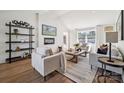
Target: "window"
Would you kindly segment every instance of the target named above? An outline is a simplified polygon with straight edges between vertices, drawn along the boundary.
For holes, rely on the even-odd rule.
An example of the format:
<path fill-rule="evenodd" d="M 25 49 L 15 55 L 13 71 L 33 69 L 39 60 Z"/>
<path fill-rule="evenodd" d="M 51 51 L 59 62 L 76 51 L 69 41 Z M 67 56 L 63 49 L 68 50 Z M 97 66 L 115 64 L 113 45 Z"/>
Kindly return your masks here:
<path fill-rule="evenodd" d="M 78 32 L 78 39 L 79 43 L 93 43 L 94 45 L 95 41 L 95 34 L 96 36 L 95 31 L 81 31 L 83 32 Z"/>

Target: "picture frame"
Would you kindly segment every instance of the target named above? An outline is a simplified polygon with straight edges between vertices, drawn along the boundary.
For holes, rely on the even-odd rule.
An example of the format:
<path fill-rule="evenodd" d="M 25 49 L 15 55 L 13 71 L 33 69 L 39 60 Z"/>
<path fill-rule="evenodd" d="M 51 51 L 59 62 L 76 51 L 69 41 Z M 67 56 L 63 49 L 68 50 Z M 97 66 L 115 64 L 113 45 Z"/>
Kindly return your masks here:
<path fill-rule="evenodd" d="M 118 40 L 124 40 L 124 36 L 123 25 L 123 10 L 121 10 L 121 14 L 120 12 L 118 19 L 116 23 L 116 30 L 118 33 Z"/>
<path fill-rule="evenodd" d="M 51 44 L 55 44 L 55 38 L 44 38 L 44 44 L 46 45 Z"/>
<path fill-rule="evenodd" d="M 47 24 L 42 24 L 42 35 L 51 36 L 56 36 L 57 34 L 57 28 L 53 26 L 45 25 Z"/>

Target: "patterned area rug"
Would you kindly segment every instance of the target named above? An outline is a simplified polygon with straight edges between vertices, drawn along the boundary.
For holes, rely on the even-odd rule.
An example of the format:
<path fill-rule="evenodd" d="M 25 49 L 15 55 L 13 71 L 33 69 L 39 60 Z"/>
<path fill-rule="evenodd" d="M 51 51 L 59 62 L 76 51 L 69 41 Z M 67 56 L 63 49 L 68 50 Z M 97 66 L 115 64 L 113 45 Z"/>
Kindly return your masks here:
<path fill-rule="evenodd" d="M 106 75 L 110 77 L 106 77 L 106 83 L 123 83 L 121 75 L 110 71 L 106 71 Z M 99 77 L 99 80 L 98 78 L 99 74 L 100 76 L 101 74 L 103 70 L 104 69 L 99 68 L 98 69 L 94 78 L 93 83 L 104 83 L 105 77 L 103 76 Z M 111 72 L 111 76 L 110 74 Z"/>
<path fill-rule="evenodd" d="M 88 57 L 79 57 L 78 60 L 79 60 L 78 63 L 76 63 L 69 61 L 67 62 L 67 66 L 66 73 L 64 75 L 68 77 L 78 83 L 92 83 L 93 80 L 95 76 L 97 69 L 95 69 L 91 70 L 88 59 Z M 71 56 L 66 57 L 68 58 Z"/>
<path fill-rule="evenodd" d="M 91 71 L 91 68 L 89 64 L 89 60 L 88 59 L 90 58 L 86 57 L 79 57 L 78 60 L 79 60 L 78 63 L 76 63 L 69 61 L 67 62 L 67 66 L 66 73 L 64 75 L 76 82 L 79 83 L 98 83 L 100 82 L 103 83 L 104 81 L 104 77 L 100 77 L 99 80 L 99 82 L 98 81 L 97 79 L 98 75 L 101 75 L 102 69 L 98 68 L 93 68 Z M 116 73 L 111 73 L 115 76 L 112 76 L 112 78 L 107 78 L 106 81 L 108 83 L 118 83 L 122 82 L 122 80 L 121 75 L 120 75 Z M 107 71 L 108 76 L 109 74 L 109 72 L 111 71 Z M 70 56 L 67 56 L 67 58 L 70 58 Z M 116 79 L 120 81 L 113 80 Z M 115 79 L 112 79 L 113 78 Z"/>

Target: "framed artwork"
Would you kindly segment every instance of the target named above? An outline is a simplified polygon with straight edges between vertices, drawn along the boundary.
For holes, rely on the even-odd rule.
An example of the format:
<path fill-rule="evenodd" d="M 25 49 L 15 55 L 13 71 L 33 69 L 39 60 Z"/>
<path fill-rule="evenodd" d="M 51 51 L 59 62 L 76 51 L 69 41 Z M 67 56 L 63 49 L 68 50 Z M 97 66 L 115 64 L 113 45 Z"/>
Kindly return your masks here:
<path fill-rule="evenodd" d="M 47 44 L 55 44 L 55 38 L 44 38 L 44 42 L 45 46 Z"/>
<path fill-rule="evenodd" d="M 116 23 L 116 30 L 118 33 L 118 40 L 124 40 L 124 36 L 123 33 L 124 35 L 123 26 L 123 9 L 119 15 L 118 19 Z"/>
<path fill-rule="evenodd" d="M 57 34 L 57 28 L 55 27 L 43 24 L 42 25 L 42 35 L 51 36 L 56 36 Z"/>
<path fill-rule="evenodd" d="M 63 42 L 66 46 L 66 35 L 64 35 L 63 38 Z"/>

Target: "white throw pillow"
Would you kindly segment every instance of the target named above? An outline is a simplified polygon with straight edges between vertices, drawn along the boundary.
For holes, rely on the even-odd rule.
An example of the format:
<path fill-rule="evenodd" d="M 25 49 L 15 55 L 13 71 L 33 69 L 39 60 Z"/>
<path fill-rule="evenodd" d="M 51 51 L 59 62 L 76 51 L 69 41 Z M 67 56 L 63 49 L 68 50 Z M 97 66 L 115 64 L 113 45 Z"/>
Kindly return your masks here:
<path fill-rule="evenodd" d="M 119 56 L 119 52 L 117 48 L 116 47 L 112 47 L 111 50 L 111 55 L 114 56 L 118 57 Z M 109 54 L 109 50 L 108 48 L 108 52 Z"/>
<path fill-rule="evenodd" d="M 42 58 L 48 56 L 52 55 L 53 53 L 51 48 L 38 47 L 37 49 L 36 47 L 36 53 L 40 54 L 42 57 Z"/>

